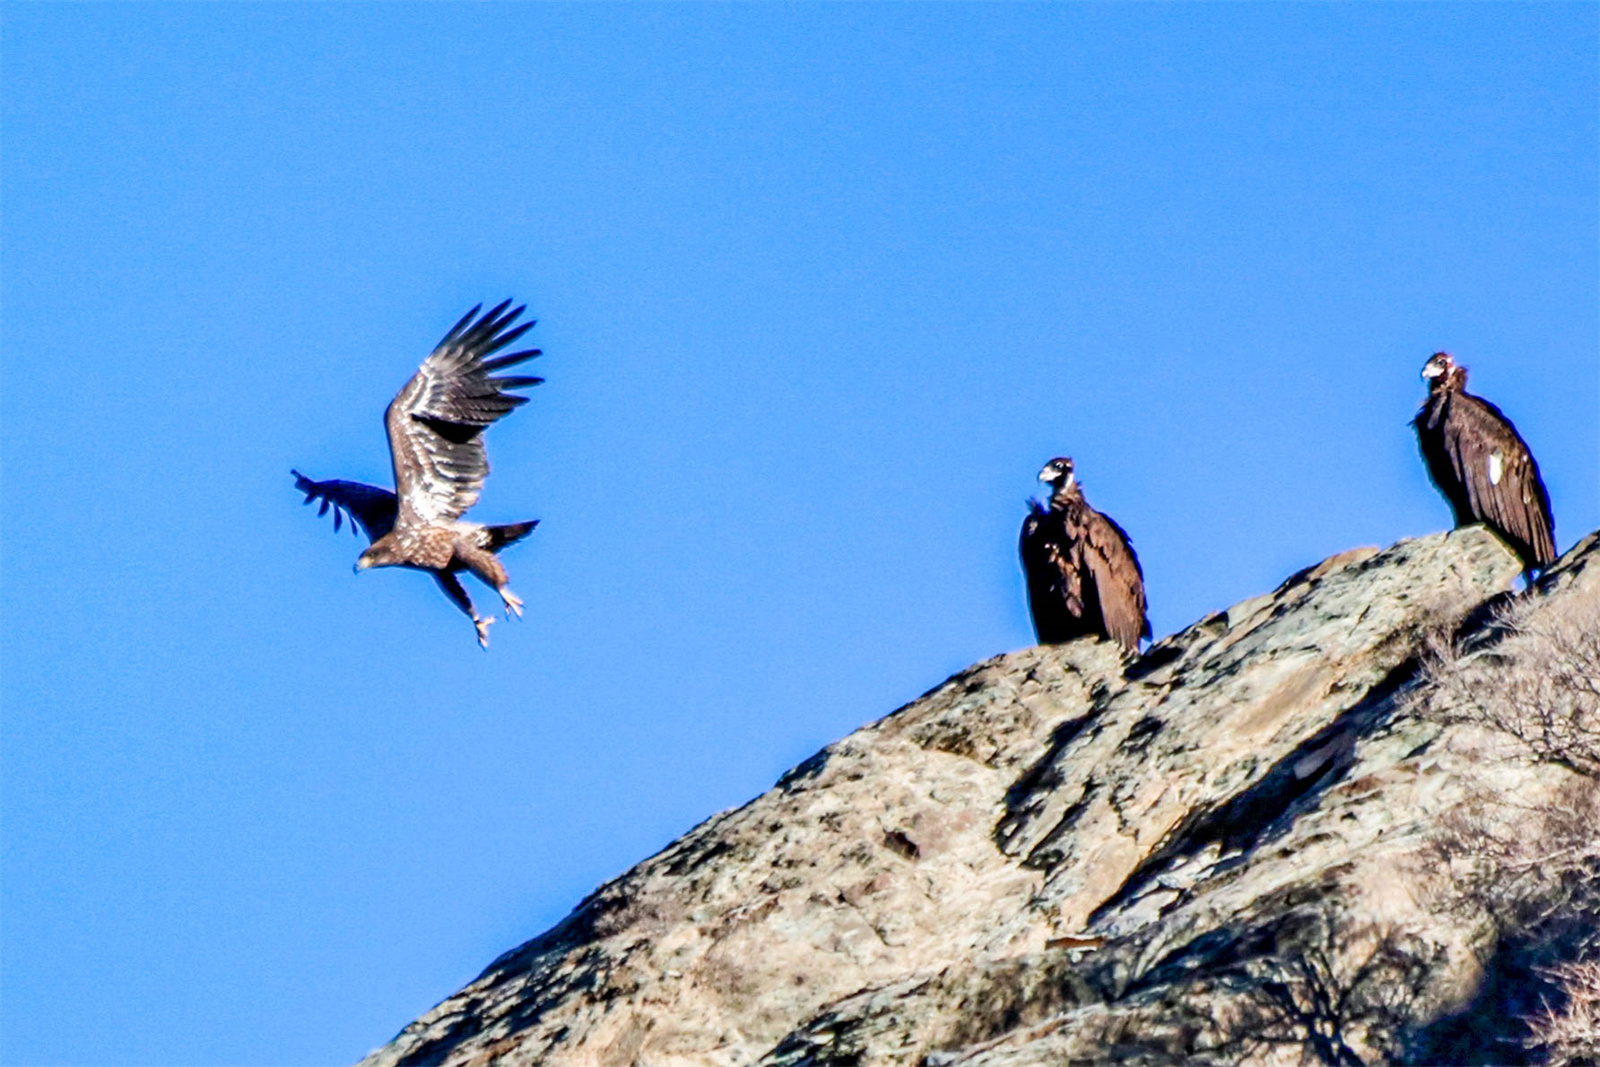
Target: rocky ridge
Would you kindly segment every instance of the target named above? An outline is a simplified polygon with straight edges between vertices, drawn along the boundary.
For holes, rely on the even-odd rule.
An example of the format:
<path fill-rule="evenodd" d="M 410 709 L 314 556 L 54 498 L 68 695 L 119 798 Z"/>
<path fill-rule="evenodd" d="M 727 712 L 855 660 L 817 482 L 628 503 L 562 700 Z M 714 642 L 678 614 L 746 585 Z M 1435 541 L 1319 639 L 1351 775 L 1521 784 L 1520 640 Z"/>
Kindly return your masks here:
<path fill-rule="evenodd" d="M 507 954 L 364 1061 L 365 1067 L 429 1064 L 740 1065 L 753 1063 L 1018 1067 L 1074 1061 L 1342 1062 L 1404 1058 L 1397 1043 L 1472 1008 L 1494 945 L 1490 919 L 1450 896 L 1450 869 L 1428 850 L 1434 826 L 1475 789 L 1534 801 L 1564 789 L 1574 774 L 1554 764 L 1503 757 L 1480 731 L 1412 713 L 1420 663 L 1430 642 L 1489 628 L 1520 572 L 1516 558 L 1483 528 L 1342 553 L 1291 577 L 1276 590 L 1200 620 L 1125 667 L 1113 645 L 1092 639 L 1001 655 L 964 671 L 909 705 L 825 748 L 744 807 L 716 815 L 586 899 L 560 924 Z M 1600 598 L 1600 538 L 1590 534 L 1526 595 L 1544 606 Z"/>

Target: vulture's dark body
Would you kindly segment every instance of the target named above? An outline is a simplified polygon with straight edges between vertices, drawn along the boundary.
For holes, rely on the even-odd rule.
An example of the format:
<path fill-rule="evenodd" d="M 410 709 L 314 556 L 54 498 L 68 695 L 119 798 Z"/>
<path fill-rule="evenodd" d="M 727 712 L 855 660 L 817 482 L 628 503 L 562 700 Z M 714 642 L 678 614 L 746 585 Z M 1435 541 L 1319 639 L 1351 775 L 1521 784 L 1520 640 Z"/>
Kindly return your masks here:
<path fill-rule="evenodd" d="M 1555 562 L 1554 525 L 1548 493 L 1530 449 L 1507 417 L 1492 403 L 1465 391 L 1465 369 L 1451 363 L 1450 370 L 1431 383 L 1430 394 L 1412 423 L 1431 479 L 1450 504 L 1457 527 L 1484 522 L 1512 547 L 1528 571 L 1539 570 Z"/>
<path fill-rule="evenodd" d="M 1137 652 L 1141 638 L 1150 636 L 1142 571 L 1127 534 L 1117 523 L 1088 505 L 1075 485 L 1054 493 L 1048 510 L 1030 500 L 1030 512 L 1021 529 L 1020 552 L 1028 587 L 1030 607 L 1037 637 L 1041 644 L 1061 643 L 1085 636 L 1103 636 L 1120 643 L 1128 652 Z"/>

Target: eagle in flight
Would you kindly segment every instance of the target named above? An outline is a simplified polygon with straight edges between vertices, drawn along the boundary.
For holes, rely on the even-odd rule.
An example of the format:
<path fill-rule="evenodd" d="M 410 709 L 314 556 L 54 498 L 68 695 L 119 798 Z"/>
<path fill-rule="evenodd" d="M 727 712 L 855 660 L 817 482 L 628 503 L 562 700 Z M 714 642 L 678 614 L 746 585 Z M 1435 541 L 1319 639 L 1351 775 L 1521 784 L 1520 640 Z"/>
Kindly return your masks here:
<path fill-rule="evenodd" d="M 1557 558 L 1553 535 L 1554 522 L 1548 493 L 1530 449 L 1507 417 L 1492 403 L 1465 391 L 1468 370 L 1443 351 L 1429 357 L 1421 372 L 1430 392 L 1413 422 L 1430 477 L 1452 507 L 1457 527 L 1484 522 L 1515 551 L 1528 574 L 1551 565 Z"/>
<path fill-rule="evenodd" d="M 354 564 L 357 571 L 380 566 L 400 566 L 429 571 L 445 594 L 473 621 L 480 647 L 488 647 L 488 628 L 494 616 L 480 616 L 456 574 L 468 570 L 499 593 L 508 616 L 521 614 L 522 600 L 508 588 L 508 576 L 496 553 L 527 535 L 538 520 L 493 526 L 461 521 L 461 516 L 477 501 L 489 468 L 481 433 L 529 398 L 508 391 L 536 385 L 542 377 L 490 375 L 542 354 L 535 348 L 487 358 L 519 339 L 535 322 L 512 326 L 525 307 L 508 310 L 509 299 L 479 317 L 480 305 L 473 308 L 448 332 L 386 409 L 385 419 L 396 491 L 344 480 L 315 481 L 292 471 L 306 504 L 321 500 L 320 516 L 333 507 L 336 531 L 345 517 L 365 532 L 371 543 Z"/>
<path fill-rule="evenodd" d="M 1020 551 L 1037 638 L 1041 644 L 1062 643 L 1083 636 L 1102 636 L 1118 642 L 1128 654 L 1138 653 L 1140 640 L 1151 636 L 1142 571 L 1127 534 L 1115 521 L 1087 504 L 1070 457 L 1053 458 L 1039 473 L 1039 480 L 1053 485 L 1048 510 L 1032 499 L 1021 531 Z"/>

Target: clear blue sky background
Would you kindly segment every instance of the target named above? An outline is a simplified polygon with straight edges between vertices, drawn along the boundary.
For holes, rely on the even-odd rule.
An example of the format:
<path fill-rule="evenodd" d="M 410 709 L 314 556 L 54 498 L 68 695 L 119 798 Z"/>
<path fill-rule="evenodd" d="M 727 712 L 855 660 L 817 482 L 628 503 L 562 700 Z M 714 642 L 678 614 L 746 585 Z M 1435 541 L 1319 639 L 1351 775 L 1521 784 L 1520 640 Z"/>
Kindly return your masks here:
<path fill-rule="evenodd" d="M 1056 453 L 1075 455 L 1090 499 L 1127 526 L 1144 563 L 1158 636 L 1338 550 L 1444 529 L 1449 511 L 1426 481 L 1409 428 L 1426 355 L 1451 349 L 1531 441 L 1552 490 L 1561 548 L 1600 523 L 1595 4 L 914 6 L 44 5 L 10 2 L 3 6 L 3 731 L 0 1055 L 7 1064 L 327 1064 L 356 1058 L 618 873 L 716 810 L 742 803 L 815 749 L 983 658 L 1031 642 L 1014 540 L 1039 466 Z M 475 518 L 544 521 L 506 560 L 529 617 L 497 626 L 488 654 L 424 575 L 349 570 L 360 546 L 299 505 L 288 471 L 386 482 L 382 408 L 466 307 L 510 295 L 528 301 L 548 383 L 487 438 L 495 469 Z"/>

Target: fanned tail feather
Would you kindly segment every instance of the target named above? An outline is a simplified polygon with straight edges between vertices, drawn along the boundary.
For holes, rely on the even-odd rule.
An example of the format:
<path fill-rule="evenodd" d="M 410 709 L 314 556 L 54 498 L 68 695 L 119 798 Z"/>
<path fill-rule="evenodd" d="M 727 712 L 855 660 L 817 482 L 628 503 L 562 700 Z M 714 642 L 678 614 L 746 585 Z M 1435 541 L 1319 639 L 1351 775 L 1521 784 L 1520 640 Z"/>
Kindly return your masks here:
<path fill-rule="evenodd" d="M 539 520 L 531 520 L 523 522 L 486 527 L 490 539 L 489 550 L 494 553 L 524 538 L 539 524 Z"/>

